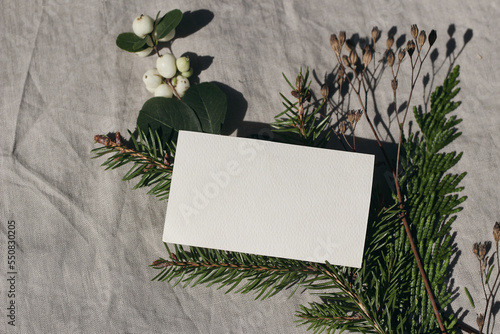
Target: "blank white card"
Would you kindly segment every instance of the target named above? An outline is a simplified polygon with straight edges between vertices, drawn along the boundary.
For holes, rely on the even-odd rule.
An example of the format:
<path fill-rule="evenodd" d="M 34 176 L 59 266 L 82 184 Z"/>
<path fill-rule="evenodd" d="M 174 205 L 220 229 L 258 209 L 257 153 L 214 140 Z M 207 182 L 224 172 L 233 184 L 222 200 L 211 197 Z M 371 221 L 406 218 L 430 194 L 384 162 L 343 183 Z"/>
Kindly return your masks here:
<path fill-rule="evenodd" d="M 375 157 L 371 155 L 292 145 L 245 138 L 230 137 L 196 132 L 180 131 L 178 140 L 163 237 L 164 242 L 315 262 L 329 262 L 333 264 L 361 268 L 370 201 Z"/>

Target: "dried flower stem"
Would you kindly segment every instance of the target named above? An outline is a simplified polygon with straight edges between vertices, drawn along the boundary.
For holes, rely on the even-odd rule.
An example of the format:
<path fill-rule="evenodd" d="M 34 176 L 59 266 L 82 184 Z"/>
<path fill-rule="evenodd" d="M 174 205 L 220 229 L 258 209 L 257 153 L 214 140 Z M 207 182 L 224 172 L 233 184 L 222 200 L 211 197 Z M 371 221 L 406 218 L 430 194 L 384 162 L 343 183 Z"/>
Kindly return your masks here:
<path fill-rule="evenodd" d="M 400 131 L 399 132 L 399 138 L 397 154 L 396 167 L 396 175 L 399 175 L 400 158 L 402 137 L 404 129 L 403 129 L 406 119 L 410 105 L 410 103 L 414 89 L 416 83 L 420 74 L 422 66 L 430 51 L 432 45 L 430 45 L 423 59 L 420 57 L 421 49 L 419 46 L 418 53 L 419 67 L 417 72 L 415 76 L 415 68 L 417 64 L 417 59 L 413 64 L 413 59 L 410 55 L 411 71 L 411 86 L 406 108 L 405 111 L 402 123 L 399 123 L 399 117 L 398 119 L 398 123 Z M 396 104 L 396 98 L 394 102 Z M 398 114 L 396 109 L 396 115 Z M 396 80 L 397 73 L 395 78 Z M 398 70 L 399 73 L 399 67 Z"/>
<path fill-rule="evenodd" d="M 500 286 L 499 282 L 500 276 L 500 269 L 499 248 L 499 240 L 497 240 L 497 235 L 495 234 L 497 225 L 495 225 L 494 232 L 496 248 L 496 256 L 497 274 L 494 281 L 491 286 L 488 280 L 487 285 L 484 277 L 485 272 L 490 268 L 487 264 L 489 258 L 485 257 L 486 251 L 486 244 L 479 243 L 479 245 L 476 243 L 473 248 L 479 263 L 481 283 L 485 299 L 486 300 L 484 312 L 478 315 L 477 321 L 478 323 L 479 333 L 482 334 L 484 326 L 484 320 L 487 318 L 486 332 L 488 332 L 490 326 L 491 318 L 491 314 L 488 314 L 489 311 L 491 313 L 490 303 L 492 308 L 493 306 L 495 297 L 497 293 Z M 486 287 L 488 290 L 487 292 Z"/>
<path fill-rule="evenodd" d="M 365 79 L 364 74 L 367 67 L 366 65 L 360 77 L 353 67 L 354 75 L 354 80 L 358 80 L 356 89 L 353 81 L 347 76 L 348 81 L 351 88 L 358 98 L 359 103 L 372 132 L 393 175 L 398 200 L 400 208 L 404 211 L 404 204 L 399 183 L 398 176 L 403 129 L 415 85 L 421 71 L 422 65 L 428 54 L 432 45 L 429 45 L 429 48 L 423 59 L 420 57 L 421 45 L 419 44 L 417 57 L 420 61 L 417 73 L 415 75 L 416 60 L 414 64 L 411 59 L 412 74 L 411 72 L 411 86 L 407 105 L 402 123 L 399 123 L 399 118 L 398 116 L 399 136 L 396 169 L 394 169 L 378 135 L 368 115 L 365 104 L 363 103 L 360 92 L 361 82 Z M 434 311 L 435 316 L 440 328 L 442 334 L 447 332 L 442 321 L 436 301 L 425 270 L 421 262 L 421 258 L 412 235 L 406 215 L 403 213 L 401 217 L 405 230 L 421 276 Z M 343 68 L 345 59 L 341 58 L 340 54 L 335 53 L 340 67 Z M 395 75 L 393 71 L 393 78 L 396 79 L 399 69 L 399 64 Z M 392 45 L 388 39 L 388 50 Z M 393 86 L 395 102 L 396 103 L 396 94 Z M 392 58 L 391 69 L 394 60 Z M 394 53 L 391 53 L 393 58 Z M 395 103 L 395 109 L 397 106 Z"/>

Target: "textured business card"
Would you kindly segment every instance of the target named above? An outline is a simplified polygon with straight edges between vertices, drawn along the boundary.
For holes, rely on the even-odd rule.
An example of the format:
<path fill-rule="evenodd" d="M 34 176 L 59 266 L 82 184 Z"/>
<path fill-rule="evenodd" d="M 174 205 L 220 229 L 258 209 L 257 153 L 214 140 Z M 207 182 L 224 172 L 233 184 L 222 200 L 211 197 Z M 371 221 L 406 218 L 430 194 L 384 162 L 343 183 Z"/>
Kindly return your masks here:
<path fill-rule="evenodd" d="M 370 155 L 271 142 L 252 139 L 223 136 L 196 132 L 180 131 L 178 139 L 170 195 L 168 202 L 163 238 L 165 242 L 315 262 L 323 262 L 361 268 L 369 210 L 373 177 L 374 156 Z"/>

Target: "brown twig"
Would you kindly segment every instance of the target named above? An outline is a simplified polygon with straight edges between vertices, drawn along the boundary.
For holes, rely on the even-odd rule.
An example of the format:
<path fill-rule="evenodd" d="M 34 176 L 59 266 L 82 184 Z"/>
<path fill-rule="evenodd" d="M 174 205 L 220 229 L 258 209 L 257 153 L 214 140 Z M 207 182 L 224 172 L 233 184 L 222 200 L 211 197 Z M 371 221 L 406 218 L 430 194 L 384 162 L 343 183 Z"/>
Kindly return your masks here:
<path fill-rule="evenodd" d="M 94 141 L 105 146 L 113 149 L 117 151 L 122 154 L 127 154 L 145 161 L 158 167 L 159 168 L 168 170 L 172 172 L 172 167 L 166 165 L 161 162 L 146 156 L 139 152 L 133 149 L 127 147 L 122 144 L 122 139 L 120 133 L 116 131 L 115 136 L 115 142 L 107 136 L 103 135 L 94 135 Z"/>
<path fill-rule="evenodd" d="M 171 79 L 166 79 L 167 84 L 170 86 L 173 92 L 173 93 L 178 100 L 182 100 L 182 99 L 177 92 L 171 81 Z"/>

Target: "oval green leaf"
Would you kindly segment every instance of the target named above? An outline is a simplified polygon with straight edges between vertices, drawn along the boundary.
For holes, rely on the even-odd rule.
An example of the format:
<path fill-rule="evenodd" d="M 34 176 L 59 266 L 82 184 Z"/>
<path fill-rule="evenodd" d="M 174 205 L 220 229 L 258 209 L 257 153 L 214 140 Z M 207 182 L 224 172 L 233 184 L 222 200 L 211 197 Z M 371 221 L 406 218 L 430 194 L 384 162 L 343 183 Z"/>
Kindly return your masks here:
<path fill-rule="evenodd" d="M 179 9 L 175 9 L 175 10 L 170 11 L 163 16 L 160 21 L 156 27 L 157 39 L 160 39 L 164 37 L 174 29 L 181 22 L 182 18 L 182 13 Z"/>
<path fill-rule="evenodd" d="M 173 138 L 179 130 L 197 131 L 201 132 L 201 126 L 196 115 L 193 110 L 184 103 L 174 98 L 154 97 L 146 101 L 141 110 L 137 119 L 137 127 L 145 133 L 149 133 L 148 128 L 158 131 L 161 135 L 163 142 L 167 142 Z"/>
<path fill-rule="evenodd" d="M 142 50 L 146 49 L 148 47 L 147 42 L 147 38 L 144 38 L 134 43 L 133 48 L 133 49 L 141 51 Z"/>
<path fill-rule="evenodd" d="M 123 33 L 119 35 L 118 36 L 116 40 L 116 45 L 120 48 L 126 51 L 135 53 L 143 50 L 147 48 L 146 42 L 146 38 L 141 38 L 134 34 L 134 33 L 129 32 L 127 33 Z"/>
<path fill-rule="evenodd" d="M 197 115 L 201 125 L 203 132 L 209 133 L 220 134 L 225 119 L 227 108 L 227 99 L 225 94 L 217 85 L 210 83 L 203 83 L 190 87 L 186 92 L 183 98 L 183 102 L 189 106 Z"/>

